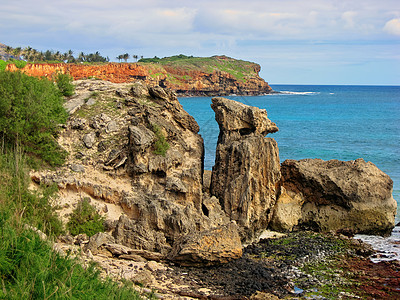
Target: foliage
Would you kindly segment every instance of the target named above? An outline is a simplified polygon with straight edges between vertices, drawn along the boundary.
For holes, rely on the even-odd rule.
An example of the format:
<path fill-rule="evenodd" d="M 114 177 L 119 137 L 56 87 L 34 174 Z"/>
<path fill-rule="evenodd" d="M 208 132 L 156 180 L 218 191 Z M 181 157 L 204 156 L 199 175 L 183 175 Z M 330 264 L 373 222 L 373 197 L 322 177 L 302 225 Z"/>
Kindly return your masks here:
<path fill-rule="evenodd" d="M 67 228 L 72 235 L 76 235 L 86 233 L 89 237 L 97 233 L 104 231 L 104 219 L 89 202 L 89 198 L 84 198 L 78 204 L 71 214 L 69 222 L 67 224 Z"/>
<path fill-rule="evenodd" d="M 121 286 L 109 279 L 104 280 L 100 278 L 99 272 L 93 263 L 85 268 L 79 264 L 79 260 L 68 257 L 64 257 L 53 251 L 50 242 L 41 239 L 34 231 L 23 228 L 22 224 L 17 222 L 12 218 L 12 214 L 8 208 L 1 205 L 0 212 L 0 233 L 2 237 L 0 241 L 0 299 L 140 299 L 136 291 L 126 285 Z"/>
<path fill-rule="evenodd" d="M 162 132 L 160 127 L 158 125 L 154 124 L 152 126 L 152 131 L 155 133 L 156 139 L 154 143 L 154 148 L 155 148 L 154 152 L 155 154 L 165 156 L 167 151 L 170 147 L 169 143 L 167 142 L 165 137 Z"/>
<path fill-rule="evenodd" d="M 10 59 L 8 62 L 8 64 L 13 64 L 19 69 L 21 69 L 25 67 L 27 63 L 27 62 L 22 60 Z"/>
<path fill-rule="evenodd" d="M 68 74 L 58 73 L 56 76 L 55 80 L 58 88 L 63 96 L 70 96 L 74 95 L 75 91 L 75 88 L 73 84 L 72 85 L 73 78 L 72 76 Z"/>
<path fill-rule="evenodd" d="M 63 100 L 57 88 L 53 83 L 45 79 L 39 79 L 25 75 L 19 72 L 14 72 L 0 71 L 0 137 L 7 147 L 20 143 L 25 151 L 38 156 L 51 165 L 55 166 L 63 164 L 66 154 L 66 152 L 60 148 L 54 138 L 58 131 L 58 124 L 65 123 L 68 115 L 63 106 Z"/>
<path fill-rule="evenodd" d="M 14 64 L 18 69 L 22 69 L 27 63 L 27 62 L 19 60 L 13 59 L 11 59 L 7 61 L 1 60 L 0 61 L 0 71 L 4 71 L 5 70 L 7 65 L 10 64 Z"/>
<path fill-rule="evenodd" d="M 8 63 L 9 62 L 3 61 L 5 60 L 0 60 L 0 71 L 4 71 L 5 70 Z"/>
<path fill-rule="evenodd" d="M 4 200 L 0 202 L 0 206 L 5 205 L 20 218 L 32 225 L 49 234 L 59 235 L 63 232 L 62 224 L 54 210 L 51 204 L 52 197 L 57 190 L 57 186 L 42 187 L 41 193 L 28 190 L 30 179 L 27 173 L 28 168 L 25 155 L 17 148 L 9 151 L 4 150 L 0 155 L 0 180 L 2 183 L 0 187 L 0 194 L 4 196 Z"/>

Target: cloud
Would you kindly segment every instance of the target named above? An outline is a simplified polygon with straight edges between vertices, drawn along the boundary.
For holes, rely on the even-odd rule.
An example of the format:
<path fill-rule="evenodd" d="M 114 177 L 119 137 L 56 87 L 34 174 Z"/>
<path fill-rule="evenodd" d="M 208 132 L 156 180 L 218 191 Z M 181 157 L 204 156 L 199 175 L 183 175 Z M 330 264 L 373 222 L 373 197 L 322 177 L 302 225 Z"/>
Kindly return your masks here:
<path fill-rule="evenodd" d="M 386 23 L 383 29 L 386 32 L 392 35 L 399 36 L 400 36 L 400 18 L 396 18 L 392 19 L 387 22 Z"/>

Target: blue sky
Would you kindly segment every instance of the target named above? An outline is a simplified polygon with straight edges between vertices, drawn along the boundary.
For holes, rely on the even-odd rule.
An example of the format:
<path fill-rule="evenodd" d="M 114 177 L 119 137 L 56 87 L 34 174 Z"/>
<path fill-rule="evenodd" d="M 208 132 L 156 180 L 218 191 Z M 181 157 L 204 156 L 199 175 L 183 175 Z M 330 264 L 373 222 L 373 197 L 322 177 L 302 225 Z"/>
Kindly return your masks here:
<path fill-rule="evenodd" d="M 30 46 L 38 50 L 54 49 L 64 52 L 71 48 L 76 54 L 81 51 L 86 53 L 98 51 L 114 60 L 117 55 L 125 53 L 147 57 L 161 57 L 179 54 L 207 56 L 224 54 L 236 58 L 258 62 L 262 69 L 260 75 L 271 84 L 377 84 L 400 85 L 400 0 L 309 0 L 305 1 L 283 0 L 272 1 L 268 0 L 171 0 L 167 1 L 155 0 L 138 1 L 120 0 L 16 0 L 1 4 L 0 17 L 0 42 L 13 47 Z"/>

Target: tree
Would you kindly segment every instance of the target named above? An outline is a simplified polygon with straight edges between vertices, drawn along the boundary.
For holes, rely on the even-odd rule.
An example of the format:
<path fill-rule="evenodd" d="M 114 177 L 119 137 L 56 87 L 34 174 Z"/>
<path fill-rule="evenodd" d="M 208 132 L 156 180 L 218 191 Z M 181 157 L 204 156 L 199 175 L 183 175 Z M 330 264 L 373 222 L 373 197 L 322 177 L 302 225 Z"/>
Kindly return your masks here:
<path fill-rule="evenodd" d="M 127 53 L 124 53 L 126 54 L 123 54 L 123 58 L 126 63 L 129 58 L 131 56 Z"/>

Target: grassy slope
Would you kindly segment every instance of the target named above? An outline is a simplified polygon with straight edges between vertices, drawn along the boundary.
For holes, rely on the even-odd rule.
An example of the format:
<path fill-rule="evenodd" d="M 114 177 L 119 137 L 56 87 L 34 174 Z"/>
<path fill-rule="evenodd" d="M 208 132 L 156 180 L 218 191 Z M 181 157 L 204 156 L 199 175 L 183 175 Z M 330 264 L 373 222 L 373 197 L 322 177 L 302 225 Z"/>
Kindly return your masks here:
<path fill-rule="evenodd" d="M 153 69 L 153 75 L 162 74 L 164 68 L 174 68 L 178 70 L 182 70 L 190 73 L 190 71 L 198 71 L 211 74 L 215 71 L 225 72 L 230 74 L 238 80 L 245 81 L 246 77 L 253 77 L 258 75 L 255 69 L 255 63 L 229 58 L 224 56 L 202 57 L 190 57 L 179 55 L 180 56 L 167 57 L 160 59 L 143 59 L 139 61 L 139 63 Z M 173 74 L 174 77 L 177 77 L 177 74 Z M 186 77 L 191 75 L 182 75 Z"/>
<path fill-rule="evenodd" d="M 107 280 L 101 279 L 97 270 L 94 266 L 83 267 L 77 259 L 63 257 L 52 250 L 51 239 L 62 232 L 62 226 L 51 204 L 55 191 L 52 187 L 44 188 L 39 192 L 34 192 L 29 189 L 28 158 L 23 135 L 19 135 L 20 139 L 11 142 L 6 133 L 15 127 L 11 122 L 0 122 L 0 183 L 0 251 L 0 299 L 139 299 L 138 295 L 131 287 Z M 0 81 L 0 99 L 3 104 L 8 102 L 13 111 L 21 112 L 24 105 L 15 100 L 22 97 L 18 90 L 28 90 L 30 95 L 37 93 L 52 91 L 38 84 L 34 85 L 28 85 L 32 80 L 39 84 L 41 79 L 33 79 L 21 74 L 14 74 L 14 81 Z M 26 224 L 34 226 L 47 233 L 51 237 L 47 240 L 42 240 L 36 232 L 28 228 Z M 23 86 L 19 89 L 10 89 L 17 86 L 17 81 Z M 34 119 L 26 118 L 24 123 L 28 123 Z M 39 105 L 46 105 L 43 98 Z M 37 156 L 34 161 L 44 158 Z M 9 108 L 2 105 L 2 109 Z"/>

